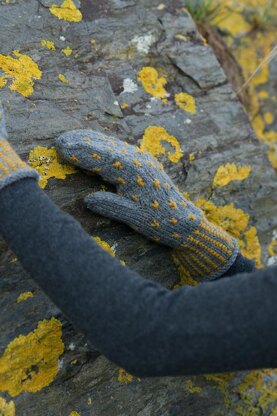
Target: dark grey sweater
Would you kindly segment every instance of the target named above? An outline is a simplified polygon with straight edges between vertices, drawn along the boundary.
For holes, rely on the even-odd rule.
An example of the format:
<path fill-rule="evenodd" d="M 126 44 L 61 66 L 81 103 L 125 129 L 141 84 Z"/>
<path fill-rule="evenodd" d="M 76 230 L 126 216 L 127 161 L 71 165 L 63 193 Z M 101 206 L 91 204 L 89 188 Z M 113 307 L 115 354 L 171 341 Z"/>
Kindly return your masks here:
<path fill-rule="evenodd" d="M 38 186 L 34 179 L 23 179 L 1 190 L 0 195 L 0 232 L 23 266 L 46 293 L 76 327 L 104 354 L 111 360 L 135 375 L 144 376 L 178 375 L 272 367 L 277 366 L 277 267 L 231 276 L 194 287 L 185 286 L 172 292 L 158 284 L 145 279 L 120 263 L 98 246 L 73 218 L 59 209 Z M 252 269 L 252 264 L 240 256 L 229 273 Z"/>

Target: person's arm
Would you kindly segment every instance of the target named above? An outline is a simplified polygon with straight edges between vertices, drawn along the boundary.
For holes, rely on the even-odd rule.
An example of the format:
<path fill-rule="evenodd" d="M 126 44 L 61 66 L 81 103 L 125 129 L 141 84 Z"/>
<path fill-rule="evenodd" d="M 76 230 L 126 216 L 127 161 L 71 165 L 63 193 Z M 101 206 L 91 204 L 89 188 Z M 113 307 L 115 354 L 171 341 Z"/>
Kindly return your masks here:
<path fill-rule="evenodd" d="M 77 328 L 105 355 L 111 360 L 133 374 L 141 376 L 164 376 L 229 371 L 277 366 L 277 305 L 276 298 L 277 284 L 276 267 L 251 274 L 242 274 L 238 277 L 228 277 L 194 287 L 185 286 L 173 292 L 151 281 L 144 279 L 100 248 L 72 217 L 60 210 L 38 186 L 34 179 L 26 178 L 15 182 L 0 190 L 0 232 L 23 266 L 51 299 Z"/>

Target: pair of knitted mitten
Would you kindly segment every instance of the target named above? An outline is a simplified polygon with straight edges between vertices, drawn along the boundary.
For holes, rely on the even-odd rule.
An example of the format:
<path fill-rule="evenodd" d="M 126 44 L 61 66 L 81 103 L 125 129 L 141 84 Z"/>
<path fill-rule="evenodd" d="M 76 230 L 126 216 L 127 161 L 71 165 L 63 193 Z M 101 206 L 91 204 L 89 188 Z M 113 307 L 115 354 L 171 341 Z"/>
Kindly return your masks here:
<path fill-rule="evenodd" d="M 96 213 L 125 223 L 148 238 L 177 250 L 179 260 L 193 279 L 201 281 L 214 279 L 225 273 L 235 261 L 239 250 L 237 241 L 219 227 L 209 222 L 202 211 L 180 193 L 157 160 L 149 154 L 136 147 L 113 137 L 89 130 L 78 130 L 62 134 L 56 141 L 56 147 L 63 159 L 83 169 L 99 174 L 105 180 L 115 185 L 118 193 L 106 192 L 96 192 L 87 196 L 85 201 L 89 209 Z"/>
<path fill-rule="evenodd" d="M 0 101 L 0 189 L 22 178 L 29 177 L 33 177 L 38 179 L 39 176 L 36 170 L 30 168 L 25 162 L 23 162 L 7 141 L 7 134 L 5 126 L 5 121 L 4 114 L 2 106 Z"/>

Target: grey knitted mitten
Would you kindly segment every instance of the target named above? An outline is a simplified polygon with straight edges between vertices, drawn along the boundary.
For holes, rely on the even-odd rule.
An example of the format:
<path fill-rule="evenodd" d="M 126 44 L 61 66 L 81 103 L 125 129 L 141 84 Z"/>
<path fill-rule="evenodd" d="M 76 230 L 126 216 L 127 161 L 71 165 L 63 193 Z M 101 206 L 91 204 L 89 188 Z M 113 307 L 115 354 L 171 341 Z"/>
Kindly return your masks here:
<path fill-rule="evenodd" d="M 98 132 L 87 130 L 77 130 L 62 134 L 56 141 L 57 150 L 65 160 L 79 167 L 98 174 L 117 187 L 117 194 L 109 192 L 96 192 L 84 198 L 88 208 L 97 213 L 127 224 L 147 237 L 170 247 L 177 248 L 179 260 L 189 273 L 191 277 L 197 280 L 213 279 L 225 273 L 234 262 L 238 253 L 238 242 L 219 227 L 209 222 L 205 217 L 203 212 L 180 193 L 163 169 L 162 165 L 152 156 L 138 148 L 113 137 Z"/>
<path fill-rule="evenodd" d="M 22 178 L 29 177 L 33 177 L 38 179 L 39 176 L 36 170 L 32 169 L 24 162 L 20 158 L 10 145 L 7 140 L 7 131 L 6 133 L 4 114 L 2 106 L 0 101 L 0 189 Z"/>

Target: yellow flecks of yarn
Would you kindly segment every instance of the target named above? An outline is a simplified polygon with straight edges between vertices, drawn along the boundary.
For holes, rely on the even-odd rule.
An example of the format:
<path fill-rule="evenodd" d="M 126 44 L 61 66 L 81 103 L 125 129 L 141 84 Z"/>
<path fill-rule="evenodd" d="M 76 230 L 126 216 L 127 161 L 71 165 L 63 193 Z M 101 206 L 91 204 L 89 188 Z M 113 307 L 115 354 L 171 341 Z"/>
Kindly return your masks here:
<path fill-rule="evenodd" d="M 138 203 L 139 199 L 138 195 L 134 194 L 131 196 L 132 200 L 134 200 L 136 203 L 137 201 Z"/>
<path fill-rule="evenodd" d="M 3 416 L 14 416 L 16 415 L 15 410 L 15 405 L 13 401 L 7 402 L 4 398 L 0 397 L 0 415 Z"/>
<path fill-rule="evenodd" d="M 135 159 L 137 158 L 133 159 L 133 163 L 138 167 L 142 167 L 142 166 L 141 162 L 137 159 Z"/>
<path fill-rule="evenodd" d="M 126 185 L 126 181 L 121 177 L 117 177 L 116 180 L 119 184 Z"/>
<path fill-rule="evenodd" d="M 72 50 L 68 45 L 66 48 L 62 49 L 62 53 L 68 57 L 72 54 Z"/>
<path fill-rule="evenodd" d="M 240 248 L 243 255 L 248 258 L 256 261 L 257 267 L 262 267 L 261 256 L 261 246 L 257 235 L 257 231 L 255 227 L 249 225 L 249 214 L 245 213 L 242 209 L 235 207 L 233 203 L 221 206 L 217 206 L 210 201 L 200 199 L 196 201 L 196 205 L 203 210 L 210 221 L 221 226 L 226 231 L 238 239 Z"/>
<path fill-rule="evenodd" d="M 181 234 L 180 234 L 176 232 L 174 232 L 173 234 L 172 232 L 172 237 L 176 239 L 180 239 L 181 238 Z"/>
<path fill-rule="evenodd" d="M 180 277 L 180 281 L 175 285 L 174 285 L 173 289 L 177 289 L 184 285 L 194 286 L 198 285 L 198 282 L 192 278 L 189 274 L 187 269 L 182 263 L 179 259 L 178 252 L 177 250 L 173 249 L 172 252 L 172 259 L 178 270 L 179 275 Z"/>
<path fill-rule="evenodd" d="M 87 404 L 90 405 L 91 405 L 93 401 L 91 397 L 90 396 L 87 400 Z"/>
<path fill-rule="evenodd" d="M 266 112 L 264 115 L 264 119 L 267 124 L 272 124 L 274 120 L 273 114 L 270 112 Z"/>
<path fill-rule="evenodd" d="M 56 49 L 55 45 L 53 41 L 45 40 L 41 40 L 41 46 L 48 48 L 50 50 L 54 50 L 52 51 L 56 50 Z"/>
<path fill-rule="evenodd" d="M 154 186 L 156 189 L 160 189 L 161 187 L 160 182 L 156 177 L 153 181 Z"/>
<path fill-rule="evenodd" d="M 167 94 L 167 92 L 164 87 L 165 86 L 167 82 L 165 78 L 161 76 L 160 78 L 158 72 L 155 68 L 151 67 L 143 67 L 138 74 L 137 80 L 141 81 L 143 87 L 146 92 L 155 97 L 160 98 L 165 98 Z"/>
<path fill-rule="evenodd" d="M 152 240 L 156 241 L 157 242 L 161 241 L 160 240 L 160 237 L 156 236 L 155 236 L 151 238 L 153 239 Z"/>
<path fill-rule="evenodd" d="M 99 160 L 101 160 L 101 156 L 97 153 L 94 153 L 90 156 L 93 158 Z"/>
<path fill-rule="evenodd" d="M 66 78 L 64 74 L 59 74 L 58 77 L 60 81 L 64 83 L 68 83 L 69 82 L 67 78 Z"/>
<path fill-rule="evenodd" d="M 0 358 L 0 390 L 8 392 L 12 398 L 25 391 L 32 392 L 36 392 L 49 385 L 54 379 L 58 371 L 58 360 L 64 351 L 64 345 L 62 341 L 62 323 L 54 317 L 49 320 L 44 320 L 39 322 L 37 328 L 32 332 L 27 335 L 21 335 L 11 341 Z"/>
<path fill-rule="evenodd" d="M 159 202 L 156 200 L 154 200 L 151 204 L 152 208 L 157 209 L 158 209 L 159 205 Z"/>
<path fill-rule="evenodd" d="M 111 165 L 114 167 L 118 169 L 123 169 L 123 166 L 121 162 L 120 161 L 116 161 Z"/>
<path fill-rule="evenodd" d="M 130 106 L 126 103 L 123 103 L 120 105 L 121 109 L 125 109 L 129 107 Z"/>
<path fill-rule="evenodd" d="M 177 203 L 174 201 L 170 199 L 168 202 L 168 204 L 171 208 L 175 210 L 176 208 L 177 210 Z"/>
<path fill-rule="evenodd" d="M 160 226 L 159 222 L 157 220 L 153 220 L 151 223 L 151 226 L 154 228 L 159 228 Z"/>
<path fill-rule="evenodd" d="M 18 303 L 22 302 L 28 299 L 33 297 L 34 295 L 31 291 L 28 291 L 21 293 L 18 297 L 16 301 Z"/>
<path fill-rule="evenodd" d="M 221 187 L 225 186 L 234 180 L 239 181 L 245 180 L 249 175 L 252 169 L 250 165 L 242 166 L 238 166 L 234 164 L 236 163 L 228 163 L 225 165 L 220 165 L 214 177 L 213 182 L 213 187 L 217 187 L 215 186 Z"/>
<path fill-rule="evenodd" d="M 150 162 L 148 159 L 147 164 L 153 168 L 153 169 L 157 170 L 157 166 L 151 161 Z"/>
<path fill-rule="evenodd" d="M 90 137 L 86 136 L 85 135 L 82 139 L 82 140 L 87 142 L 91 142 L 92 139 Z"/>
<path fill-rule="evenodd" d="M 55 16 L 59 19 L 65 20 L 71 22 L 80 22 L 82 19 L 82 14 L 75 5 L 73 1 L 71 0 L 65 0 L 61 5 L 61 6 L 54 4 L 50 7 L 49 11 Z"/>
<path fill-rule="evenodd" d="M 187 217 L 189 217 L 187 218 L 193 221 L 197 220 L 196 219 L 195 215 L 193 213 L 189 213 Z"/>
<path fill-rule="evenodd" d="M 34 80 L 38 80 L 41 79 L 42 73 L 37 65 L 29 56 L 21 54 L 18 50 L 14 50 L 13 53 L 16 58 L 14 58 L 11 56 L 7 56 L 0 54 L 0 69 L 6 74 L 0 77 L 0 88 L 5 86 L 10 79 L 12 81 L 9 87 L 11 91 L 16 91 L 22 95 L 27 97 L 33 94 L 34 88 Z"/>
<path fill-rule="evenodd" d="M 29 156 L 29 162 L 30 166 L 36 169 L 40 175 L 39 186 L 44 189 L 47 183 L 50 178 L 65 179 L 67 174 L 72 174 L 77 172 L 76 168 L 72 165 L 68 164 L 62 164 L 60 157 L 54 147 L 49 148 L 38 146 L 30 151 Z"/>
<path fill-rule="evenodd" d="M 79 160 L 77 156 L 73 155 L 71 157 L 70 155 L 70 160 L 73 162 L 79 162 Z"/>
<path fill-rule="evenodd" d="M 138 185 L 142 187 L 146 184 L 145 183 L 142 177 L 141 176 L 137 176 L 136 182 L 137 184 Z"/>
<path fill-rule="evenodd" d="M 179 107 L 189 113 L 194 114 L 196 113 L 196 106 L 194 97 L 186 93 L 182 92 L 175 94 L 175 101 L 178 107 Z"/>
<path fill-rule="evenodd" d="M 182 152 L 180 144 L 177 139 L 173 136 L 169 135 L 167 131 L 163 127 L 157 126 L 148 126 L 145 130 L 140 147 L 144 151 L 148 152 L 154 156 L 165 155 L 167 156 L 168 160 L 174 163 L 178 162 L 182 156 Z M 165 142 L 171 145 L 174 150 L 172 151 L 167 151 L 165 147 L 163 146 L 162 142 Z"/>
<path fill-rule="evenodd" d="M 170 184 L 167 182 L 164 183 L 164 184 L 167 189 L 170 190 L 171 188 Z"/>
<path fill-rule="evenodd" d="M 101 171 L 101 168 L 97 167 L 93 167 L 92 169 L 91 167 L 91 171 L 98 174 L 101 173 L 102 169 Z"/>
<path fill-rule="evenodd" d="M 118 371 L 118 380 L 119 382 L 127 384 L 133 381 L 133 376 L 127 372 L 123 368 L 119 368 Z"/>
<path fill-rule="evenodd" d="M 169 222 L 174 225 L 177 224 L 178 220 L 174 217 L 170 219 L 169 218 Z"/>

